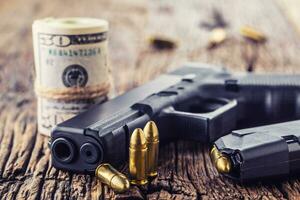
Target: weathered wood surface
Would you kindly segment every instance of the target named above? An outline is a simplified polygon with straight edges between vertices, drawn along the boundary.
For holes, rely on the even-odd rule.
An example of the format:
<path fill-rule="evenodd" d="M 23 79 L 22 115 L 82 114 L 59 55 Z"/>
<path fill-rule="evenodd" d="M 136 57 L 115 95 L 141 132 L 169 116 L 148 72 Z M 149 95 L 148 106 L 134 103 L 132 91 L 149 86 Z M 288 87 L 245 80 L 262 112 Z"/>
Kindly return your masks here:
<path fill-rule="evenodd" d="M 37 18 L 52 16 L 87 16 L 105 18 L 110 21 L 110 59 L 116 91 L 121 93 L 187 61 L 196 61 L 224 65 L 235 71 L 245 71 L 250 58 L 257 58 L 253 61 L 255 72 L 266 72 L 293 73 L 299 72 L 300 58 L 300 42 L 299 33 L 286 15 L 286 10 L 273 0 L 258 0 L 246 1 L 242 0 L 186 1 L 182 0 L 174 1 L 170 0 L 158 1 L 135 0 L 67 1 L 12 0 L 0 2 L 0 133 L 0 199 L 108 199 L 112 198 L 123 199 L 128 198 L 147 199 L 300 199 L 300 180 L 295 178 L 269 183 L 260 183 L 244 186 L 233 182 L 219 175 L 213 167 L 208 154 L 208 146 L 193 142 L 181 142 L 171 143 L 161 149 L 159 157 L 159 176 L 145 188 L 133 187 L 130 192 L 122 195 L 116 195 L 92 176 L 62 172 L 51 167 L 50 154 L 47 144 L 48 138 L 38 134 L 36 128 L 36 103 L 33 91 L 33 60 L 31 30 L 32 21 Z M 200 25 L 204 22 L 210 22 L 213 9 L 218 9 L 224 16 L 228 23 L 229 39 L 220 47 L 210 50 L 206 49 L 209 31 Z M 145 41 L 148 35 L 161 33 L 178 39 L 179 43 L 177 50 L 163 52 L 152 50 Z M 242 39 L 238 33 L 239 27 L 246 24 L 256 27 L 269 36 L 266 44 L 255 46 Z"/>

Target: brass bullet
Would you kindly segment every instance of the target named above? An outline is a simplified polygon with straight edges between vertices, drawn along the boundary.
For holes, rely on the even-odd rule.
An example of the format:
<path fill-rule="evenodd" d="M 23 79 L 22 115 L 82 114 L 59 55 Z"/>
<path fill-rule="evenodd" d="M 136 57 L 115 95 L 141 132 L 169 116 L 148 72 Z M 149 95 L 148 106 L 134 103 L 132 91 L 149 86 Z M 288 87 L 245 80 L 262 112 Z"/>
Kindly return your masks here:
<path fill-rule="evenodd" d="M 228 173 L 230 172 L 232 167 L 230 159 L 226 156 L 219 152 L 219 151 L 214 145 L 210 152 L 211 158 L 216 168 L 219 173 Z"/>
<path fill-rule="evenodd" d="M 149 177 L 153 177 L 157 176 L 157 166 L 158 162 L 159 142 L 159 134 L 158 129 L 154 121 L 149 121 L 144 128 L 144 132 L 148 150 L 147 153 L 147 173 Z"/>
<path fill-rule="evenodd" d="M 253 41 L 259 43 L 265 42 L 267 38 L 266 37 L 263 33 L 257 30 L 252 27 L 248 26 L 244 26 L 240 28 L 240 34 L 244 37 Z"/>
<path fill-rule="evenodd" d="M 170 36 L 158 35 L 154 35 L 150 37 L 149 36 L 148 40 L 151 46 L 156 49 L 161 50 L 170 50 L 175 49 L 178 45 L 178 41 L 174 38 L 168 37 Z"/>
<path fill-rule="evenodd" d="M 136 129 L 135 129 L 130 139 L 129 152 L 129 166 L 130 180 L 131 184 L 138 185 L 143 185 L 147 183 L 147 173 L 146 169 L 147 155 L 147 146 L 145 137 L 143 132 L 142 129 L 138 128 Z"/>
<path fill-rule="evenodd" d="M 227 38 L 227 34 L 225 29 L 223 28 L 215 28 L 211 31 L 208 45 L 209 50 L 210 49 L 219 45 L 223 43 Z"/>
<path fill-rule="evenodd" d="M 115 192 L 120 193 L 127 191 L 129 189 L 130 185 L 129 181 L 126 176 L 118 171 L 109 164 L 107 163 L 103 163 L 96 168 L 95 175 L 102 183 L 106 184 L 115 191 Z"/>

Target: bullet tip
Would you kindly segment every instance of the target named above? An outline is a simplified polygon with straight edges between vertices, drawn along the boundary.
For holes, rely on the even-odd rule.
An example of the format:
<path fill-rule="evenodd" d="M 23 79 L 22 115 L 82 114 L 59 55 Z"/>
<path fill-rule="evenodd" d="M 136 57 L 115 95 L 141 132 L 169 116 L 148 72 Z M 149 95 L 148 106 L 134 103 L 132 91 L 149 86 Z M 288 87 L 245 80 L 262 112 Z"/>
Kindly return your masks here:
<path fill-rule="evenodd" d="M 231 167 L 231 162 L 229 158 L 221 153 L 216 147 L 217 146 L 213 146 L 213 147 L 210 153 L 212 160 L 215 165 L 216 168 L 218 172 L 223 173 L 229 173 L 231 171 L 232 165 Z"/>
<path fill-rule="evenodd" d="M 130 146 L 134 148 L 138 147 L 140 148 L 144 148 L 148 147 L 146 145 L 146 140 L 142 129 L 138 128 L 136 129 L 135 129 L 131 136 L 130 141 Z"/>
<path fill-rule="evenodd" d="M 123 175 L 121 174 L 119 174 L 115 176 L 114 177 L 111 182 L 112 186 L 113 189 L 114 187 L 114 191 L 120 193 L 127 191 L 130 187 L 130 183 L 128 179 Z"/>
<path fill-rule="evenodd" d="M 147 141 L 158 141 L 159 139 L 159 134 L 158 129 L 154 121 L 150 121 L 145 125 L 144 129 L 145 137 Z"/>
<path fill-rule="evenodd" d="M 221 156 L 223 157 L 219 157 L 216 161 L 216 169 L 219 171 L 217 172 L 224 173 L 229 173 L 231 170 L 231 163 L 228 159 L 227 157 Z"/>
<path fill-rule="evenodd" d="M 130 187 L 130 184 L 128 178 L 123 174 L 119 172 L 109 164 L 107 163 L 102 163 L 104 164 L 100 164 L 96 169 L 95 174 L 98 179 L 103 183 L 106 184 L 115 191 L 115 192 L 120 193 L 127 191 Z"/>

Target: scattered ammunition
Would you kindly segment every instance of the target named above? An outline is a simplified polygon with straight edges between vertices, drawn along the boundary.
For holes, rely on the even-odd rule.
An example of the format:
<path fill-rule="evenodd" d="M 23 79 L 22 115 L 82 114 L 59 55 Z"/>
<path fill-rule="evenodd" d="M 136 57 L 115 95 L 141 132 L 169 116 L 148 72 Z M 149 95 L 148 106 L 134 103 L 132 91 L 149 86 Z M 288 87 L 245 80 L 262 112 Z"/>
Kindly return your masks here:
<path fill-rule="evenodd" d="M 149 42 L 152 47 L 159 50 L 171 50 L 177 47 L 178 43 L 176 40 L 165 36 L 153 36 L 149 38 Z"/>
<path fill-rule="evenodd" d="M 210 36 L 208 46 L 209 49 L 213 48 L 219 45 L 225 41 L 227 37 L 226 30 L 223 28 L 215 28 L 211 31 Z"/>
<path fill-rule="evenodd" d="M 135 129 L 132 135 L 130 140 L 129 151 L 129 164 L 130 182 L 135 185 L 143 185 L 147 183 L 147 170 L 146 166 L 147 158 L 147 146 L 145 137 L 143 132 L 142 129 L 138 128 L 136 129 Z"/>
<path fill-rule="evenodd" d="M 231 162 L 229 158 L 221 153 L 219 151 L 214 145 L 210 152 L 211 158 L 216 168 L 219 173 L 229 173 L 231 170 Z"/>
<path fill-rule="evenodd" d="M 109 164 L 107 163 L 103 163 L 96 168 L 95 175 L 102 183 L 106 184 L 115 191 L 115 192 L 120 193 L 127 191 L 129 189 L 130 185 L 129 181 L 125 175 L 119 172 L 115 169 Z"/>
<path fill-rule="evenodd" d="M 144 132 L 146 140 L 148 150 L 147 155 L 147 172 L 149 177 L 153 177 L 157 176 L 157 166 L 158 162 L 159 142 L 159 134 L 158 129 L 154 121 L 149 121 L 144 128 Z"/>
<path fill-rule="evenodd" d="M 266 41 L 266 35 L 261 32 L 251 27 L 247 26 L 244 26 L 240 28 L 240 34 L 247 39 L 251 40 L 252 41 L 257 43 L 261 43 Z"/>

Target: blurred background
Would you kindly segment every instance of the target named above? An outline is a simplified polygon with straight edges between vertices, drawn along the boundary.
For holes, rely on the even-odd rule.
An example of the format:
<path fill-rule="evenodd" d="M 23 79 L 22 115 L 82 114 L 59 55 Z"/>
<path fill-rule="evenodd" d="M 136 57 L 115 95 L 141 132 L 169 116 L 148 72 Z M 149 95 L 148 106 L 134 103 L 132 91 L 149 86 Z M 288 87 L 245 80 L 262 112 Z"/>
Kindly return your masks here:
<path fill-rule="evenodd" d="M 273 71 L 288 73 L 298 71 L 297 66 L 300 62 L 299 54 L 300 38 L 299 34 L 300 20 L 299 15 L 300 3 L 296 0 L 279 0 L 275 1 L 269 0 L 262 1 L 258 0 L 247 1 L 239 0 L 201 1 L 197 0 L 191 1 L 154 0 L 150 1 L 142 0 L 114 0 L 66 1 L 62 2 L 58 0 L 46 1 L 31 0 L 27 1 L 12 0 L 0 2 L 0 33 L 1 37 L 0 44 L 0 71 L 1 91 L 19 91 L 23 92 L 32 91 L 33 69 L 33 55 L 31 27 L 33 20 L 48 17 L 57 17 L 80 16 L 103 18 L 108 20 L 110 24 L 109 37 L 110 63 L 117 92 L 122 92 L 138 84 L 145 82 L 164 71 L 174 68 L 187 61 L 206 62 L 226 66 L 234 70 L 243 71 L 251 66 L 256 72 Z M 242 37 L 239 30 L 244 26 L 250 26 L 265 34 L 267 40 L 262 44 L 253 44 Z M 220 21 L 220 17 L 224 24 L 220 26 L 226 30 L 226 41 L 213 48 L 208 48 L 211 31 Z M 177 43 L 176 48 L 164 50 L 155 49 L 149 45 L 149 38 L 164 36 Z"/>

